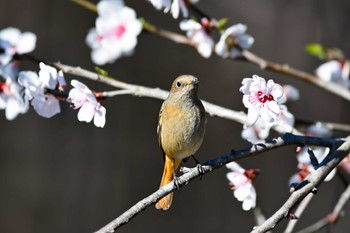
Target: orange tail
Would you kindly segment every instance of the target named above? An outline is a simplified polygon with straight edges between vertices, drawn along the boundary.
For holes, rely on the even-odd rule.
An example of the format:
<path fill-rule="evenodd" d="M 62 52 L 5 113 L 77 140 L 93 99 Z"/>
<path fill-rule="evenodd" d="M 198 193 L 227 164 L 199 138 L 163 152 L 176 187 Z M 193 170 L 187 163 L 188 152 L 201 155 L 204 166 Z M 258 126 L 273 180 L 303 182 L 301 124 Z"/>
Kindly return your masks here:
<path fill-rule="evenodd" d="M 165 160 L 163 174 L 162 179 L 160 185 L 160 187 L 164 186 L 173 181 L 174 177 L 174 172 L 178 169 L 181 162 L 181 160 L 174 160 L 167 157 L 169 156 L 165 156 Z M 157 209 L 161 209 L 166 210 L 170 208 L 172 201 L 173 197 L 173 193 L 171 193 L 169 194 L 158 201 L 155 206 Z"/>

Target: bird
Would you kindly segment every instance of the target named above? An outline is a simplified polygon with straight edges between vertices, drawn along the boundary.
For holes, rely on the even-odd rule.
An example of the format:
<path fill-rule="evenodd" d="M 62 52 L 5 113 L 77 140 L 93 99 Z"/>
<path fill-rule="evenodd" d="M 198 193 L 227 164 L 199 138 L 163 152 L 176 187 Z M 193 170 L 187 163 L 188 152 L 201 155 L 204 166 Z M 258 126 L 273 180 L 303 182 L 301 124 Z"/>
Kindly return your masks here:
<path fill-rule="evenodd" d="M 171 87 L 169 95 L 163 103 L 161 107 L 157 129 L 158 139 L 159 145 L 164 157 L 164 168 L 162 177 L 160 187 L 166 185 L 176 179 L 176 173 L 180 167 L 181 161 L 187 159 L 195 154 L 202 144 L 205 132 L 206 118 L 205 109 L 197 94 L 199 83 L 198 79 L 191 75 L 181 75 L 174 80 Z M 158 201 L 155 206 L 157 209 L 168 210 L 172 204 L 173 194 L 172 192 Z"/>

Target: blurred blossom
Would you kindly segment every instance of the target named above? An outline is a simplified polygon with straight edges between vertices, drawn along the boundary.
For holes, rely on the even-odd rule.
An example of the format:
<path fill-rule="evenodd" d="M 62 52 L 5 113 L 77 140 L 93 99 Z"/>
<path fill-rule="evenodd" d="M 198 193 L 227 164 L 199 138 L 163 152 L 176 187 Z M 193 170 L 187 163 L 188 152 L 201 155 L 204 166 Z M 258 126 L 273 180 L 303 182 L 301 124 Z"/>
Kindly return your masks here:
<path fill-rule="evenodd" d="M 6 28 L 0 31 L 0 65 L 7 65 L 12 59 L 15 54 L 23 54 L 32 52 L 35 48 L 36 42 L 36 35 L 30 32 L 27 32 L 21 33 L 19 29 L 11 27 Z"/>
<path fill-rule="evenodd" d="M 203 57 L 208 58 L 211 56 L 214 44 L 214 42 L 212 38 L 208 32 L 207 33 L 206 27 L 209 23 L 207 19 L 203 18 L 201 22 L 202 23 L 199 23 L 191 19 L 189 20 L 183 20 L 180 24 L 180 29 L 184 31 L 187 31 L 187 37 L 189 37 L 195 45 L 197 49 L 197 50 Z"/>
<path fill-rule="evenodd" d="M 250 124 L 254 124 L 260 116 L 265 123 L 273 123 L 277 121 L 280 114 L 281 110 L 280 104 L 284 102 L 285 100 L 283 89 L 279 84 L 274 83 L 274 80 L 268 80 L 267 84 L 265 79 L 257 75 L 253 75 L 253 78 L 244 78 L 242 82 L 242 86 L 240 90 L 243 94 L 243 103 L 246 108 L 248 108 L 248 120 Z"/>
<path fill-rule="evenodd" d="M 41 116 L 48 118 L 50 118 L 60 112 L 60 108 L 59 101 L 56 97 L 48 92 L 48 90 L 55 90 L 62 89 L 66 84 L 63 75 L 62 71 L 53 71 L 55 68 L 48 66 L 43 63 L 40 63 L 40 67 L 39 76 L 36 72 L 28 71 L 23 71 L 19 73 L 18 81 L 20 85 L 24 87 L 24 95 L 25 101 L 30 102 L 36 112 Z"/>
<path fill-rule="evenodd" d="M 306 134 L 307 136 L 322 137 L 331 137 L 332 135 L 332 131 L 324 126 L 322 123 L 317 123 L 310 126 L 306 129 Z"/>
<path fill-rule="evenodd" d="M 303 181 L 307 178 L 308 178 L 310 174 L 312 174 L 315 170 L 312 164 L 311 163 L 310 156 L 308 152 L 308 148 L 304 147 L 297 155 L 298 164 L 297 166 L 298 172 L 291 177 L 289 181 L 290 185 L 294 183 L 299 183 Z M 312 150 L 319 164 L 323 161 L 330 151 L 329 148 L 323 147 L 316 147 L 312 149 Z M 326 182 L 331 180 L 334 176 L 336 172 L 336 168 L 335 167 L 328 175 L 325 179 Z"/>
<path fill-rule="evenodd" d="M 18 66 L 17 62 L 12 62 L 5 66 L 0 66 L 0 76 L 6 80 L 4 82 L 0 82 L 0 109 L 5 109 L 5 115 L 7 120 L 12 120 L 17 117 L 18 114 L 23 114 L 27 112 L 29 108 L 29 103 L 24 100 L 23 95 L 23 88 L 17 83 L 16 79 L 18 71 Z"/>
<path fill-rule="evenodd" d="M 46 65 L 45 64 L 41 62 L 39 65 L 40 66 L 39 77 L 44 87 L 53 90 L 57 89 L 56 88 L 60 90 L 63 90 L 66 85 L 66 84 L 63 73 L 61 70 L 57 72 L 57 69 L 53 67 Z"/>
<path fill-rule="evenodd" d="M 271 127 L 275 124 L 271 123 L 267 123 L 265 122 L 260 118 L 259 117 L 255 124 L 251 125 L 244 125 L 241 133 L 241 137 L 246 140 L 253 144 L 261 143 L 265 141 L 265 139 L 268 137 Z M 278 119 L 275 123 L 280 122 L 278 123 L 282 124 L 287 132 L 291 131 L 294 126 L 295 120 L 294 116 L 290 113 L 285 105 L 280 105 L 281 112 L 280 113 Z"/>
<path fill-rule="evenodd" d="M 283 90 L 285 94 L 286 100 L 287 101 L 294 101 L 299 100 L 300 96 L 298 89 L 291 85 L 282 85 Z"/>
<path fill-rule="evenodd" d="M 182 15 L 186 18 L 189 16 L 188 10 L 186 5 L 186 1 L 187 1 L 193 4 L 198 2 L 200 0 L 149 0 L 154 7 L 158 10 L 164 9 L 164 13 L 169 13 L 167 12 L 171 11 L 173 18 L 177 19 L 179 16 L 181 10 Z"/>
<path fill-rule="evenodd" d="M 131 55 L 137 43 L 137 37 L 142 30 L 142 23 L 136 18 L 136 14 L 134 10 L 125 6 L 122 0 L 102 0 L 97 4 L 98 16 L 96 20 L 96 28 L 90 29 L 85 42 L 90 46 L 92 50 L 91 57 L 94 63 L 98 65 L 103 65 L 107 63 L 113 63 L 115 60 L 124 55 Z"/>
<path fill-rule="evenodd" d="M 242 24 L 237 24 L 228 28 L 223 32 L 219 41 L 216 45 L 215 47 L 215 51 L 217 55 L 225 58 L 229 57 L 233 58 L 238 57 L 241 55 L 240 49 L 242 49 L 246 50 L 250 49 L 252 45 L 254 42 L 254 38 L 251 36 L 245 33 L 247 29 L 247 26 Z"/>
<path fill-rule="evenodd" d="M 272 124 L 267 124 L 260 118 L 259 117 L 256 123 L 257 124 L 249 125 L 244 125 L 241 133 L 241 137 L 249 142 L 253 144 L 261 143 L 264 142 L 267 137 L 268 137 Z"/>
<path fill-rule="evenodd" d="M 291 131 L 294 126 L 295 122 L 295 118 L 293 114 L 289 112 L 287 106 L 285 105 L 280 105 L 280 109 L 281 111 L 279 116 L 278 121 L 284 125 L 285 128 L 286 126 L 286 131 Z"/>
<path fill-rule="evenodd" d="M 78 115 L 78 120 L 81 121 L 89 122 L 93 121 L 96 127 L 100 127 L 103 128 L 105 124 L 106 120 L 105 116 L 106 114 L 106 110 L 97 100 L 95 96 L 91 90 L 84 84 L 76 80 L 71 80 L 71 84 L 74 88 L 70 90 L 67 101 L 72 103 L 74 105 L 74 109 L 80 108 Z"/>
<path fill-rule="evenodd" d="M 344 62 L 341 62 L 336 60 L 332 60 L 325 63 L 319 66 L 316 70 L 316 75 L 321 79 L 327 82 L 333 82 L 342 86 L 346 88 L 350 87 L 349 75 L 350 69 L 350 63 L 348 60 Z"/>
<path fill-rule="evenodd" d="M 226 176 L 230 183 L 233 194 L 238 201 L 243 202 L 242 205 L 243 210 L 247 211 L 256 207 L 256 192 L 252 182 L 258 174 L 258 169 L 252 169 L 246 170 L 241 167 L 237 162 L 231 162 L 225 165 L 230 171 Z"/>

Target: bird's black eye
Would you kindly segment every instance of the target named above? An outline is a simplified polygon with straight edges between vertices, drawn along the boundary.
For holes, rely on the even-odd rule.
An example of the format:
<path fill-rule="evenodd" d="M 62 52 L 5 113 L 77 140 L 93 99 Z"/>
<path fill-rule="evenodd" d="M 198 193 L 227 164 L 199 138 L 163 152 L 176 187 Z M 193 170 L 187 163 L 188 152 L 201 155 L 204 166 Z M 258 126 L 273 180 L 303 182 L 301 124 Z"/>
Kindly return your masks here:
<path fill-rule="evenodd" d="M 177 82 L 176 85 L 178 88 L 181 87 L 181 82 Z"/>

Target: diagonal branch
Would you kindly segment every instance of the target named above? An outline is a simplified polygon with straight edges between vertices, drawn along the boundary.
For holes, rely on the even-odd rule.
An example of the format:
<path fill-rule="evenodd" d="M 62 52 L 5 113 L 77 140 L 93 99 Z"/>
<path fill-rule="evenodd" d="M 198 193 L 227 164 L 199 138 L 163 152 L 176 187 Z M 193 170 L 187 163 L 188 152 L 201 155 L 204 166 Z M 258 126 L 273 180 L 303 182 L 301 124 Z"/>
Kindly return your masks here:
<path fill-rule="evenodd" d="M 253 145 L 237 151 L 232 151 L 229 153 L 212 160 L 208 161 L 202 165 L 203 173 L 200 173 L 197 167 L 186 169 L 186 173 L 179 177 L 177 184 L 181 187 L 190 183 L 193 179 L 219 168 L 232 161 L 259 154 L 274 149 L 289 145 L 295 145 L 302 144 L 318 146 L 324 146 L 333 148 L 344 142 L 342 140 L 332 139 L 326 139 L 313 137 L 299 136 L 287 133 L 284 136 L 265 143 Z M 172 182 L 160 188 L 155 192 L 137 203 L 117 218 L 96 232 L 97 233 L 109 233 L 113 232 L 121 226 L 126 224 L 138 214 L 149 206 L 153 204 L 166 195 L 176 190 L 176 186 Z M 322 176 L 318 176 L 314 179 L 321 182 L 327 175 Z M 305 195 L 311 191 L 307 189 L 301 189 L 304 194 Z M 349 152 L 350 148 L 349 141 L 347 143 Z M 335 158 L 329 162 L 332 165 Z"/>
<path fill-rule="evenodd" d="M 312 193 L 310 193 L 301 201 L 296 210 L 294 213 L 294 215 L 298 218 L 296 219 L 290 219 L 284 232 L 285 233 L 291 233 L 298 222 L 302 214 L 308 205 L 311 201 L 314 196 L 314 194 Z"/>
<path fill-rule="evenodd" d="M 348 185 L 344 192 L 341 195 L 332 212 L 327 216 L 321 219 L 315 223 L 306 228 L 302 230 L 298 231 L 298 233 L 309 233 L 316 232 L 321 229 L 327 226 L 328 225 L 335 223 L 341 216 L 342 218 L 342 212 L 345 206 L 348 202 L 350 198 L 350 185 Z"/>
<path fill-rule="evenodd" d="M 241 52 L 244 61 L 257 65 L 264 70 L 270 70 L 279 73 L 287 75 L 312 84 L 321 88 L 333 94 L 343 98 L 350 101 L 350 91 L 342 86 L 331 82 L 327 82 L 322 80 L 318 78 L 314 75 L 294 68 L 286 64 L 282 64 L 265 59 L 247 50 L 243 50 L 239 48 Z M 176 43 L 187 45 L 192 47 L 196 47 L 196 45 L 191 38 L 189 38 L 182 34 L 159 28 L 152 24 L 141 18 L 140 21 L 142 22 L 144 30 L 157 36 L 165 38 Z M 96 11 L 96 6 L 95 4 L 85 0 L 71 0 L 74 2 L 92 11 Z M 188 6 L 202 17 L 207 17 L 205 18 L 211 19 L 212 18 L 200 10 L 200 9 L 189 3 Z M 235 60 L 237 58 L 228 57 L 228 59 Z"/>

